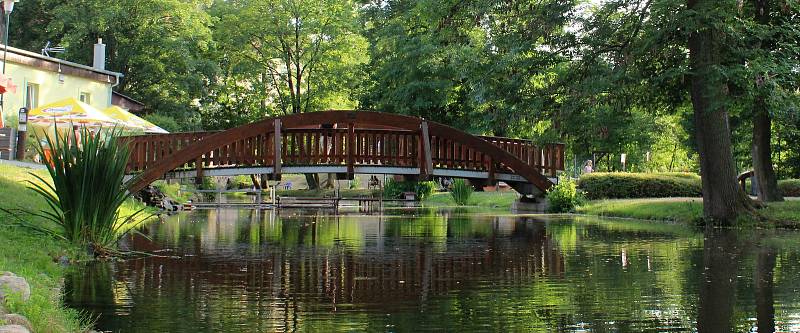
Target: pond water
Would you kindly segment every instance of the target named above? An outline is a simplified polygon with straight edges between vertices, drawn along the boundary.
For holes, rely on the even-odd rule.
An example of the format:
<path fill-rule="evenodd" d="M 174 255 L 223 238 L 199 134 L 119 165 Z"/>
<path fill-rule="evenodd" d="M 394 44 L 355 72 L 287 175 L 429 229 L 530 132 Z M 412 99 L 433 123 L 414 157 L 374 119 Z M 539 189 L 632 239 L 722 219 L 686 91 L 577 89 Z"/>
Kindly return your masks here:
<path fill-rule="evenodd" d="M 223 209 L 188 212 L 149 225 L 141 232 L 149 237 L 135 236 L 123 240 L 123 248 L 154 253 L 160 256 L 79 267 L 66 279 L 66 304 L 97 317 L 96 329 L 118 332 L 257 332 L 308 331 L 333 332 L 478 331 L 679 332 L 687 331 L 732 332 L 800 332 L 800 233 L 765 231 L 703 233 L 683 226 L 620 220 L 442 211 L 426 209 L 392 210 L 371 214 L 354 212 L 335 215 L 322 211 L 270 211 Z"/>

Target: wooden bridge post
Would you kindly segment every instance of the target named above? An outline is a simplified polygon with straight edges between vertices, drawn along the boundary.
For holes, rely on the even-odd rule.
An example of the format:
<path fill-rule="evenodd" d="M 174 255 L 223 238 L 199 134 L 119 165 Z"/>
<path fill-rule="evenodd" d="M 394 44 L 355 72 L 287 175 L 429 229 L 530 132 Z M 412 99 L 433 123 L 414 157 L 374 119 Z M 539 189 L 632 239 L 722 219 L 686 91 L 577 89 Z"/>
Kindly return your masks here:
<path fill-rule="evenodd" d="M 493 186 L 496 184 L 495 171 L 495 163 L 491 156 L 487 156 L 488 162 L 488 175 L 487 180 L 488 186 Z"/>
<path fill-rule="evenodd" d="M 281 168 L 281 162 L 282 150 L 281 152 L 282 144 L 281 121 L 278 117 L 274 121 L 274 142 L 275 146 L 274 153 L 274 161 L 273 178 L 276 180 L 280 180 Z"/>
<path fill-rule="evenodd" d="M 347 146 L 347 169 L 348 179 L 353 179 L 354 175 L 354 155 L 356 147 L 355 146 L 355 124 L 351 122 L 348 123 Z"/>
<path fill-rule="evenodd" d="M 204 175 L 202 163 L 203 163 L 202 155 L 201 157 L 196 158 L 195 163 L 196 171 L 195 184 L 200 185 L 204 184 L 203 183 L 203 179 Z"/>
<path fill-rule="evenodd" d="M 421 146 L 420 152 L 421 156 L 420 161 L 420 174 L 426 177 L 433 174 L 433 165 L 432 161 L 430 139 L 428 125 L 427 121 L 423 120 L 421 123 L 421 138 L 420 142 Z"/>

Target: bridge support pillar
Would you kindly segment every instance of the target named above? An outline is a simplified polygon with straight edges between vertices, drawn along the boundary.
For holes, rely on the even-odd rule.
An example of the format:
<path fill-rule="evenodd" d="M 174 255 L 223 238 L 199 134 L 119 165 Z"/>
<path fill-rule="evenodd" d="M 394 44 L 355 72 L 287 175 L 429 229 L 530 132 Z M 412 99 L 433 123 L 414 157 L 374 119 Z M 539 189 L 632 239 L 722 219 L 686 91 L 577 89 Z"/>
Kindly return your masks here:
<path fill-rule="evenodd" d="M 527 212 L 535 212 L 539 213 L 548 211 L 549 203 L 546 198 L 542 197 L 535 197 L 531 198 L 523 195 L 517 200 L 512 204 L 512 211 L 516 213 L 518 212 L 522 213 Z"/>
<path fill-rule="evenodd" d="M 202 185 L 203 183 L 204 173 L 202 164 L 202 160 L 203 159 L 199 158 L 195 160 L 196 171 L 195 184 L 198 185 Z"/>

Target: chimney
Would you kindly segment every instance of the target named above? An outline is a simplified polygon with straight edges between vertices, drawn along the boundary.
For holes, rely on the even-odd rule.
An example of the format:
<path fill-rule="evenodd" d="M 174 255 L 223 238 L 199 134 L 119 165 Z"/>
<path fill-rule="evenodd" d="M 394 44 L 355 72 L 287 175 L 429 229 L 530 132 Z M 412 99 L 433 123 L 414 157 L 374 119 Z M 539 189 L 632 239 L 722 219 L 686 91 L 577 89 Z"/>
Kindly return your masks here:
<path fill-rule="evenodd" d="M 98 38 L 98 42 L 94 44 L 93 61 L 93 67 L 100 70 L 105 70 L 105 51 L 106 45 L 102 43 L 102 38 Z"/>

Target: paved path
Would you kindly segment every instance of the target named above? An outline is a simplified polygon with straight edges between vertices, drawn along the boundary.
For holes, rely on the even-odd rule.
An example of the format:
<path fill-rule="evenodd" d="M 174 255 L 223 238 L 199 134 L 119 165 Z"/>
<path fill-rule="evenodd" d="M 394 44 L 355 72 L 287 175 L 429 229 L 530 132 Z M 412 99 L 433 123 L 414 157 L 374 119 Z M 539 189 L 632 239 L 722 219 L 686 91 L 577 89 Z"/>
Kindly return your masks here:
<path fill-rule="evenodd" d="M 13 165 L 19 167 L 21 167 L 33 169 L 45 169 L 46 167 L 45 165 L 36 163 L 19 161 L 9 160 L 4 160 L 0 159 L 0 164 L 4 164 Z"/>

